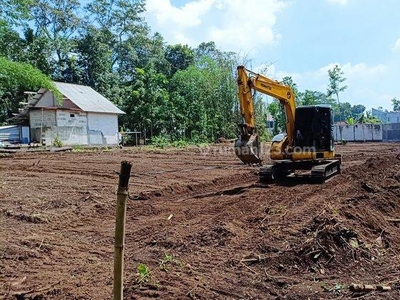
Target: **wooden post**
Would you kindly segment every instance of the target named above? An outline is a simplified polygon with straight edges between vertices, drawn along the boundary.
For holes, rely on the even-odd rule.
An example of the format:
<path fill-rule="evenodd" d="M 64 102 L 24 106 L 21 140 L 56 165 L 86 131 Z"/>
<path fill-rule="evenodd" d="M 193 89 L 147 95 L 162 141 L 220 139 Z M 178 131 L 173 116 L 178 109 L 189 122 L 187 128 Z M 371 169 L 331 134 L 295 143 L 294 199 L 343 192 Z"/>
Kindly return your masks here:
<path fill-rule="evenodd" d="M 43 146 L 43 130 L 44 114 L 44 110 L 42 106 L 41 111 L 41 122 L 40 137 L 40 146 Z"/>
<path fill-rule="evenodd" d="M 126 202 L 128 198 L 128 187 L 132 164 L 124 160 L 121 164 L 121 169 L 119 177 L 119 182 L 117 194 L 116 224 L 115 227 L 115 236 L 114 269 L 114 300 L 123 300 L 123 259 L 124 253 L 125 231 L 126 207 Z"/>

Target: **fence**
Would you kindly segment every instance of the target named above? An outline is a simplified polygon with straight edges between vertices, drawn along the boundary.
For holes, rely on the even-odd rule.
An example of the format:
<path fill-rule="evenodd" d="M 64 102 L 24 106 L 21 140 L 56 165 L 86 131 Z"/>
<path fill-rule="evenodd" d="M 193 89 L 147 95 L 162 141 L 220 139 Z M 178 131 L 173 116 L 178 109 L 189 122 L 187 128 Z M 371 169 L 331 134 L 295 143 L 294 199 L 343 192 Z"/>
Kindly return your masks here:
<path fill-rule="evenodd" d="M 400 123 L 394 123 L 390 124 L 366 124 L 344 125 L 334 125 L 334 138 L 336 141 L 359 142 L 400 142 Z"/>

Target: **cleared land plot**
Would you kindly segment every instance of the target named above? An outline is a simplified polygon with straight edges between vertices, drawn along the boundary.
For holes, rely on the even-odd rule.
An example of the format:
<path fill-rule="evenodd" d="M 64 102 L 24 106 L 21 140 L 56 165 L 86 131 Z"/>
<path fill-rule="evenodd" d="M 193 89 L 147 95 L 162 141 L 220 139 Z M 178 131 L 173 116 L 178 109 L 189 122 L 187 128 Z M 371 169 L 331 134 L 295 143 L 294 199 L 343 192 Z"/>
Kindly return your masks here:
<path fill-rule="evenodd" d="M 347 299 L 357 295 L 367 299 L 399 299 L 400 271 L 400 144 L 365 144 L 342 145 L 338 150 L 343 156 L 342 173 L 321 185 L 294 179 L 283 184 L 261 185 L 257 183 L 257 168 L 243 166 L 226 144 L 206 148 L 151 150 L 131 148 L 100 152 L 20 153 L 0 156 L 0 299 L 112 299 L 113 245 L 116 193 L 120 163 L 125 160 L 132 162 L 133 166 L 129 189 L 132 200 L 128 203 L 125 258 L 125 299 Z M 352 293 L 348 288 L 351 283 L 390 285 L 393 290 L 386 292 Z M 150 272 L 138 275 L 138 264 L 144 264 Z"/>

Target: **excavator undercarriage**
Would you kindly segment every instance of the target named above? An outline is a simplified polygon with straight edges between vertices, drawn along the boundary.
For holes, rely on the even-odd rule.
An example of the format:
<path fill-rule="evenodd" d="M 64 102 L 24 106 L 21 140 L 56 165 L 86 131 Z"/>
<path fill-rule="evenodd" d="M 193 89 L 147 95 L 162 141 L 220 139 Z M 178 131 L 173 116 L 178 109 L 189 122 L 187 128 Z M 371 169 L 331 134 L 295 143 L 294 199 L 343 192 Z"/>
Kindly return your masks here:
<path fill-rule="evenodd" d="M 284 160 L 277 163 L 271 164 L 266 165 L 261 167 L 259 171 L 259 178 L 260 182 L 264 183 L 273 182 L 279 181 L 287 177 L 301 176 L 302 177 L 309 177 L 312 182 L 316 182 L 320 183 L 323 182 L 332 176 L 336 174 L 340 173 L 340 166 L 341 162 L 340 159 L 334 159 L 330 160 L 320 160 L 298 161 Z M 311 171 L 306 173 L 301 171 Z M 300 174 L 297 172 L 300 171 Z"/>

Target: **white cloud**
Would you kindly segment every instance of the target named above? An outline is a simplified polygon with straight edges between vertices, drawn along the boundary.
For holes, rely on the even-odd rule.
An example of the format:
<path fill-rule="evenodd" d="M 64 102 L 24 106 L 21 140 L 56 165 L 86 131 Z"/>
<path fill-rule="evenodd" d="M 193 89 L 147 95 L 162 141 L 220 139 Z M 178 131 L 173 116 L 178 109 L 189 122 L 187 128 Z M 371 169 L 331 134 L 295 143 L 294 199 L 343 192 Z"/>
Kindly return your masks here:
<path fill-rule="evenodd" d="M 170 0 L 147 0 L 147 13 L 146 20 L 154 31 L 159 31 L 169 44 L 182 43 L 190 46 L 195 47 L 204 42 L 214 41 L 220 49 L 226 51 L 245 52 L 270 45 L 282 38 L 275 32 L 273 28 L 276 22 L 276 14 L 288 6 L 283 0 L 255 0 L 248 4 L 244 4 L 243 1 L 235 0 L 194 0 L 187 3 L 181 7 L 176 7 L 171 4 Z"/>
<path fill-rule="evenodd" d="M 399 52 L 400 50 L 400 39 L 399 37 L 395 43 L 394 47 L 392 49 L 393 52 Z"/>
<path fill-rule="evenodd" d="M 347 63 L 343 65 L 336 63 L 332 63 L 319 69 L 316 73 L 320 76 L 323 75 L 328 76 L 328 70 L 332 69 L 337 65 L 340 67 L 344 74 L 342 75 L 346 78 L 356 78 L 360 79 L 365 78 L 376 78 L 387 70 L 387 66 L 380 64 L 373 66 L 369 66 L 364 63 L 360 63 L 353 65 L 351 63 Z"/>
<path fill-rule="evenodd" d="M 344 6 L 345 5 L 348 3 L 348 0 L 326 0 L 330 3 L 332 3 L 342 5 Z"/>
<path fill-rule="evenodd" d="M 153 15 L 157 21 L 157 25 L 164 27 L 169 27 L 172 29 L 180 29 L 190 27 L 195 27 L 201 25 L 202 22 L 201 17 L 208 12 L 211 8 L 215 0 L 202 0 L 189 2 L 181 8 L 174 7 L 169 0 L 147 0 L 146 5 L 147 13 Z"/>

